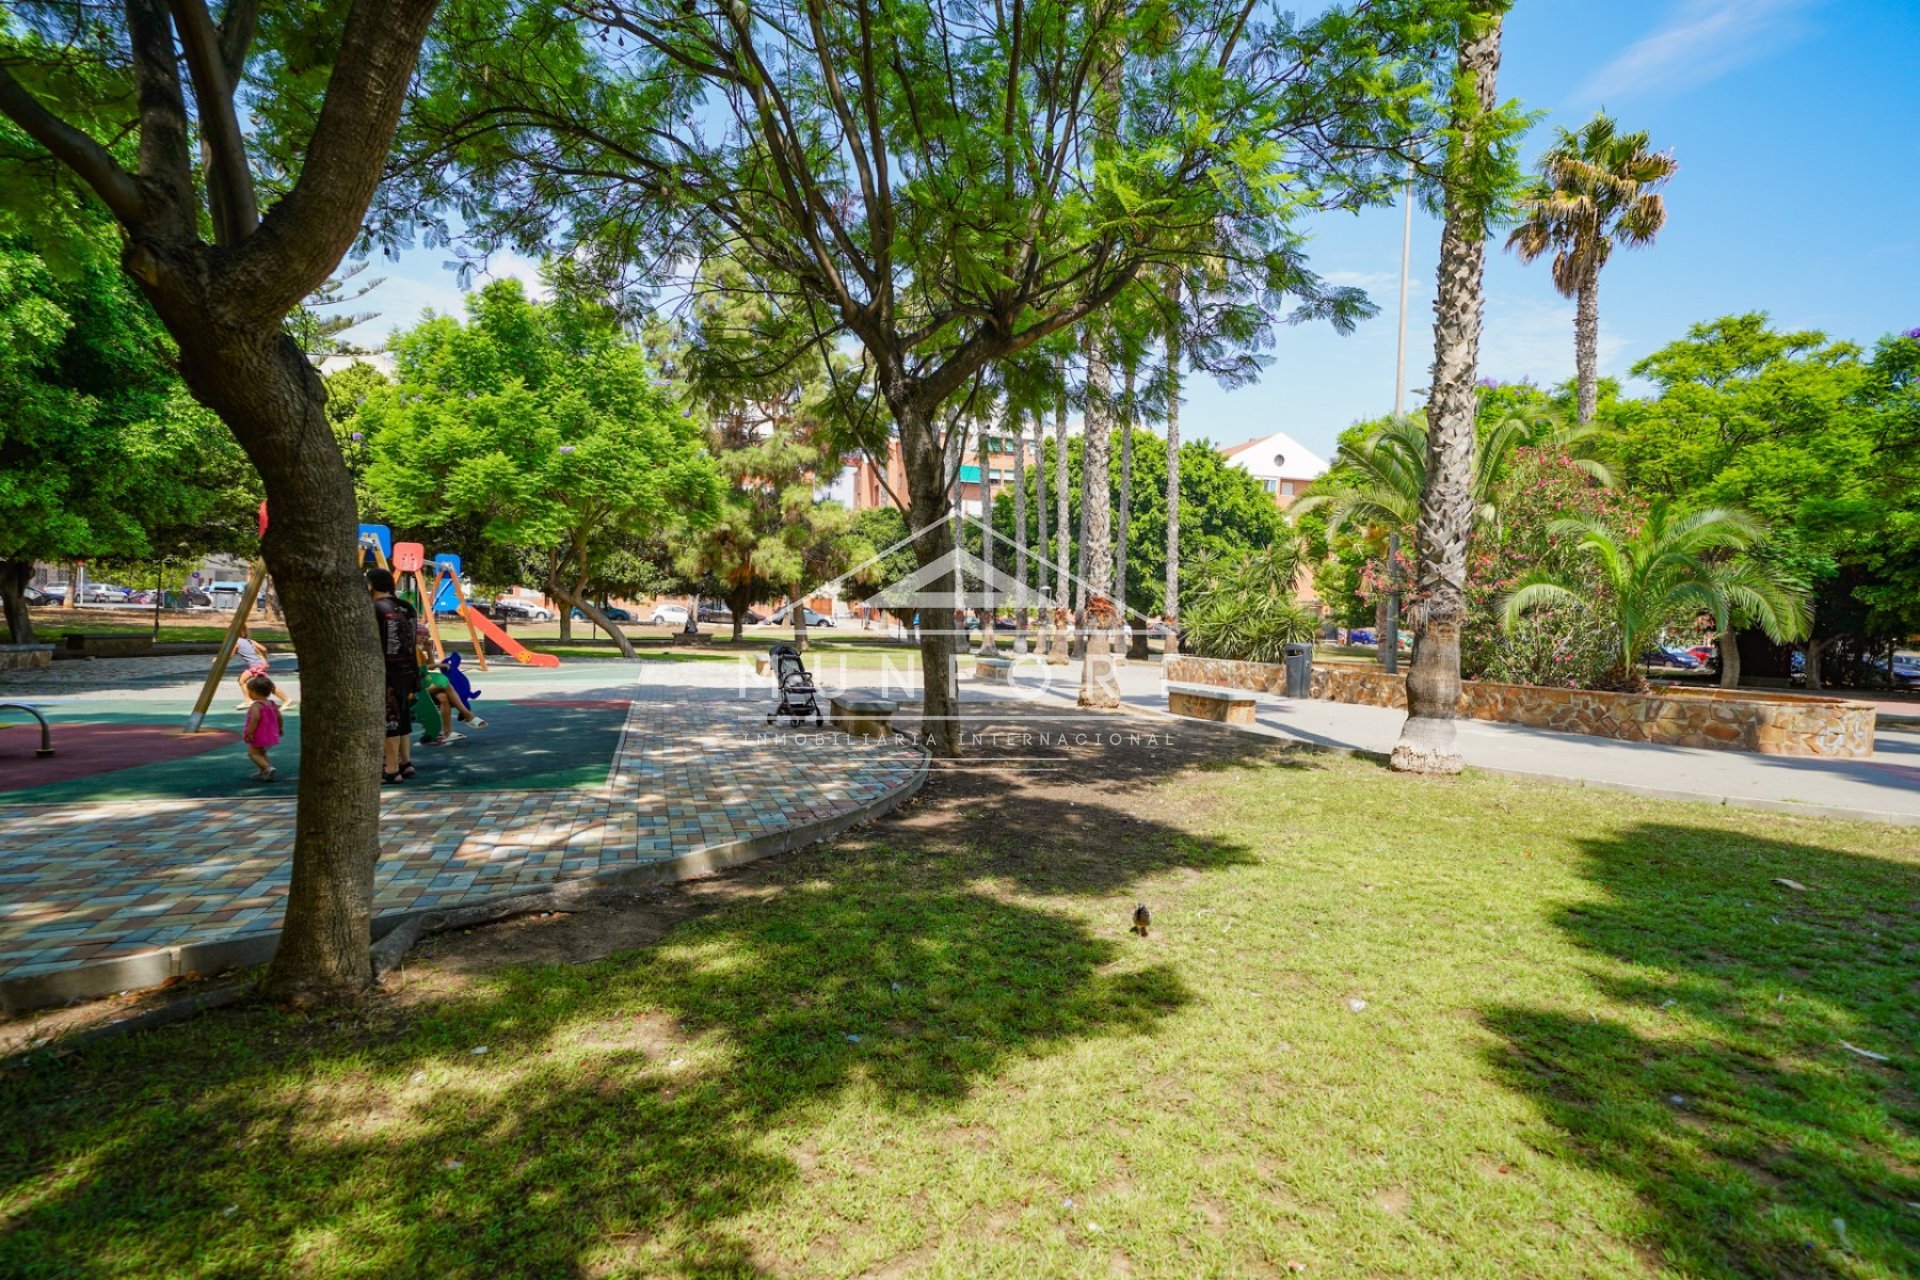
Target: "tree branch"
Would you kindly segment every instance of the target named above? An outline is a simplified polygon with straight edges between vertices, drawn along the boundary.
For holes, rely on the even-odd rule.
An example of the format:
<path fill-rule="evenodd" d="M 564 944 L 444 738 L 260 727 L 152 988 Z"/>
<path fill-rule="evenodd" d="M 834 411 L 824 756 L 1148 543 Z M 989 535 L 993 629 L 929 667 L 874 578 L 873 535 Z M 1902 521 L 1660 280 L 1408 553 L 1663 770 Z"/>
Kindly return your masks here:
<path fill-rule="evenodd" d="M 4 66 L 0 66 L 0 114 L 4 114 L 89 186 L 123 225 L 131 230 L 139 225 L 144 217 L 144 203 L 135 180 L 100 143 L 47 110 Z"/>
<path fill-rule="evenodd" d="M 204 0 L 168 0 L 186 57 L 195 97 L 206 162 L 208 196 L 216 243 L 225 246 L 236 244 L 257 229 L 259 219 L 256 195 L 243 137 L 234 107 L 234 80 L 229 76 L 221 39 Z"/>
<path fill-rule="evenodd" d="M 355 0 L 304 164 L 292 190 L 267 213 L 256 232 L 239 245 L 226 271 L 231 297 L 249 300 L 260 313 L 279 316 L 321 284 L 353 243 L 382 173 L 420 50 L 439 0 Z"/>

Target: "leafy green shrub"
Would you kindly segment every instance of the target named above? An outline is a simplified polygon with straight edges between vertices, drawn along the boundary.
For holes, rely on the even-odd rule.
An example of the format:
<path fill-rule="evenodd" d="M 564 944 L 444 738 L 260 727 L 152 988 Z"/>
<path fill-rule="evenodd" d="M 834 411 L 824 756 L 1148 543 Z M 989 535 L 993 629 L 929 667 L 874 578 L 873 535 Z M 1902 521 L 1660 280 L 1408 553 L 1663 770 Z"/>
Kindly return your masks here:
<path fill-rule="evenodd" d="M 1283 661 L 1285 644 L 1310 641 L 1320 625 L 1317 613 L 1299 601 L 1297 587 L 1301 566 L 1300 548 L 1293 542 L 1276 542 L 1268 547 L 1198 566 L 1199 591 L 1191 593 L 1183 613 L 1182 644 L 1203 657 L 1272 663 Z"/>

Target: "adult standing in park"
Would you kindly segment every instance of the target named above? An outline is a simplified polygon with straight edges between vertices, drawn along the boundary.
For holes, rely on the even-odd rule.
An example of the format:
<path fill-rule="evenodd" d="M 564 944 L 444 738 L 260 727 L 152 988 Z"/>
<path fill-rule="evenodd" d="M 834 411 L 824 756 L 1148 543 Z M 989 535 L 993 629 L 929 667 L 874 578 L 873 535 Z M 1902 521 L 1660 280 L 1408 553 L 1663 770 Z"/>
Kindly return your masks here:
<path fill-rule="evenodd" d="M 385 730 L 382 781 L 388 784 L 409 780 L 416 771 L 410 759 L 413 703 L 421 685 L 417 643 L 417 616 L 411 606 L 396 596 L 394 576 L 386 569 L 374 568 L 367 575 L 385 666 Z"/>

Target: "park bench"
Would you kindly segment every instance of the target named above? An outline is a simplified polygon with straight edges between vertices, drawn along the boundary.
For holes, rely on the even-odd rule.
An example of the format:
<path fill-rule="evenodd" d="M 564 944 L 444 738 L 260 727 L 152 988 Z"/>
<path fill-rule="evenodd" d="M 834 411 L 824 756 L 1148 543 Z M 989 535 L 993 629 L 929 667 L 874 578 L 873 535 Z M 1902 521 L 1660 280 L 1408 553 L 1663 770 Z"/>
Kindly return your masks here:
<path fill-rule="evenodd" d="M 1255 698 L 1250 692 L 1208 686 L 1184 684 L 1170 684 L 1166 687 L 1171 714 L 1229 724 L 1252 725 L 1255 721 Z"/>
<path fill-rule="evenodd" d="M 66 633 L 64 637 L 64 652 L 70 656 L 97 657 L 121 657 L 144 656 L 152 652 L 154 643 L 151 635 Z"/>
<path fill-rule="evenodd" d="M 998 657 L 976 656 L 974 660 L 974 677 L 984 683 L 1011 685 L 1011 670 L 1014 664 L 1012 660 Z"/>
<path fill-rule="evenodd" d="M 892 736 L 891 718 L 898 708 L 898 702 L 889 699 L 854 696 L 837 696 L 830 699 L 830 719 L 839 728 L 855 736 L 881 738 Z"/>

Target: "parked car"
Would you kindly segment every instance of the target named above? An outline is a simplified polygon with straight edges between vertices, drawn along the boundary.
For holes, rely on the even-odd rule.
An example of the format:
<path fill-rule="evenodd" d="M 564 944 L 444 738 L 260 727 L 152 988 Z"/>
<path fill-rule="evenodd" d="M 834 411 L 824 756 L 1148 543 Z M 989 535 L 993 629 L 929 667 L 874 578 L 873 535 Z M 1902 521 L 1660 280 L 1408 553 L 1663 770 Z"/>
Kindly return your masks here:
<path fill-rule="evenodd" d="M 1647 651 L 1642 657 L 1642 662 L 1651 667 L 1661 667 L 1684 670 L 1698 670 L 1703 664 L 1687 650 L 1671 646 L 1662 646 Z"/>
<path fill-rule="evenodd" d="M 65 601 L 65 587 L 56 587 L 44 589 L 29 586 L 24 589 L 23 596 L 28 607 L 41 607 L 59 605 Z"/>
<path fill-rule="evenodd" d="M 495 600 L 493 606 L 493 617 L 499 620 L 546 622 L 554 619 L 553 612 L 543 607 L 524 601 L 508 597 L 502 597 Z"/>
<path fill-rule="evenodd" d="M 1714 664 L 1718 658 L 1718 652 L 1714 645 L 1696 645 L 1685 650 L 1703 666 Z"/>
<path fill-rule="evenodd" d="M 138 605 L 152 605 L 155 601 L 156 592 L 150 590 L 131 591 L 126 598 L 126 603 Z"/>
<path fill-rule="evenodd" d="M 699 607 L 698 617 L 701 622 L 719 625 L 731 625 L 734 616 L 729 606 L 722 602 L 703 602 Z M 750 608 L 745 614 L 744 621 L 745 625 L 759 625 L 765 621 L 765 615 Z"/>
<path fill-rule="evenodd" d="M 660 604 L 655 606 L 649 618 L 650 626 L 676 626 L 685 627 L 690 616 L 687 606 L 672 604 Z"/>
<path fill-rule="evenodd" d="M 609 621 L 617 623 L 628 623 L 634 621 L 634 617 L 628 610 L 615 606 L 608 605 L 601 607 L 600 611 Z M 585 620 L 586 616 L 580 608 L 576 607 L 571 610 L 570 617 L 575 620 Z"/>
<path fill-rule="evenodd" d="M 1893 688 L 1920 688 L 1920 659 L 1895 655 L 1891 663 L 1881 660 L 1869 660 L 1863 665 L 1886 680 Z"/>
<path fill-rule="evenodd" d="M 836 626 L 835 620 L 812 609 L 803 607 L 805 618 L 805 625 L 809 628 L 823 627 L 828 628 Z M 754 625 L 793 626 L 794 618 L 791 608 L 784 608 L 775 612 L 770 619 L 762 619 L 755 621 Z"/>
<path fill-rule="evenodd" d="M 126 604 L 130 593 L 128 589 L 111 583 L 88 582 L 84 585 L 80 602 L 88 604 Z"/>

